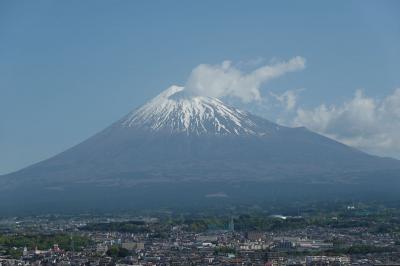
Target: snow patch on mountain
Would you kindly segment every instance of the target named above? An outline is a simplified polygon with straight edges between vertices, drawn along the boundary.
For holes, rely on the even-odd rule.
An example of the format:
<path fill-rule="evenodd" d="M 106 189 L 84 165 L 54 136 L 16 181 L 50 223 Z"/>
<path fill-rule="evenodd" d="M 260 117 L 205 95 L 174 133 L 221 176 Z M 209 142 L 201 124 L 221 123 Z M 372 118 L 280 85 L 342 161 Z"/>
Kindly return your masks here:
<path fill-rule="evenodd" d="M 164 131 L 176 133 L 196 134 L 197 135 L 203 134 L 238 135 L 265 135 L 265 132 L 259 128 L 256 122 L 250 114 L 227 105 L 218 99 L 204 96 L 194 95 L 184 90 L 184 87 L 176 86 L 172 86 L 146 104 L 126 116 L 120 124 L 124 127 L 131 127 L 155 131 Z"/>

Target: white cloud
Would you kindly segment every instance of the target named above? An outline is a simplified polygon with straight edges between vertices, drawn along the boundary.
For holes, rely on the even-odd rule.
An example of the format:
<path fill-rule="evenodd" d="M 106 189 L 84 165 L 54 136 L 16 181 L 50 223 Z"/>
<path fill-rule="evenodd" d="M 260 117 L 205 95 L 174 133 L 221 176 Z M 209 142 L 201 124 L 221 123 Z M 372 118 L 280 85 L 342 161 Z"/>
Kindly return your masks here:
<path fill-rule="evenodd" d="M 235 97 L 240 99 L 244 102 L 259 101 L 262 99 L 260 89 L 261 85 L 288 72 L 298 71 L 305 68 L 305 59 L 301 57 L 297 56 L 285 62 L 280 62 L 260 67 L 248 73 L 245 73 L 237 68 L 229 61 L 225 61 L 219 65 L 214 65 L 202 64 L 196 67 L 191 73 L 184 88 L 194 94 L 220 98 L 223 97 Z"/>
<path fill-rule="evenodd" d="M 362 90 L 357 90 L 354 96 L 351 100 L 339 105 L 334 105 L 328 106 L 323 104 L 313 109 L 309 110 L 302 108 L 298 108 L 292 122 L 292 125 L 303 126 L 349 145 L 359 148 L 368 152 L 384 156 L 390 156 L 400 158 L 400 88 L 395 90 L 392 94 L 380 100 L 365 96 Z"/>
<path fill-rule="evenodd" d="M 281 94 L 270 92 L 270 95 L 279 102 L 281 106 L 283 106 L 286 111 L 290 111 L 294 110 L 297 104 L 298 96 L 298 92 L 301 90 L 288 90 Z"/>
<path fill-rule="evenodd" d="M 286 61 L 273 61 L 268 65 L 259 66 L 265 60 L 261 58 L 249 63 L 240 62 L 234 66 L 229 60 L 217 65 L 202 64 L 193 69 L 186 83 L 185 88 L 189 92 L 200 95 L 220 98 L 224 98 L 235 105 L 251 111 L 268 118 L 276 117 L 276 121 L 280 124 L 295 126 L 304 126 L 314 131 L 370 153 L 385 156 L 400 158 L 400 88 L 395 90 L 392 94 L 382 99 L 376 99 L 365 95 L 362 90 L 357 90 L 353 98 L 341 104 L 333 105 L 322 104 L 314 108 L 307 108 L 299 107 L 299 93 L 303 90 L 288 90 L 282 93 L 271 92 L 267 95 L 261 95 L 261 86 L 266 83 L 289 72 L 299 71 L 305 68 L 305 59 L 299 56 Z M 247 68 L 261 66 L 252 71 L 242 71 Z"/>

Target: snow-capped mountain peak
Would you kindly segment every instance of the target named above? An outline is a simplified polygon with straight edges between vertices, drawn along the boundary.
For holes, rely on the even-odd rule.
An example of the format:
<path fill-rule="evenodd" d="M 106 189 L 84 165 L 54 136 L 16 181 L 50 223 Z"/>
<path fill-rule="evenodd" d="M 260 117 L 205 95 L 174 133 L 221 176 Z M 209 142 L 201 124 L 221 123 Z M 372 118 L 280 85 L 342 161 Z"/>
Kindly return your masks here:
<path fill-rule="evenodd" d="M 183 133 L 200 135 L 201 134 L 240 135 L 244 134 L 251 135 L 262 135 L 264 134 L 253 120 L 250 114 L 227 105 L 218 99 L 191 94 L 182 87 L 178 86 L 171 86 L 146 104 L 126 116 L 120 124 L 124 127 L 131 127 L 155 131 L 163 131 L 177 133 Z"/>

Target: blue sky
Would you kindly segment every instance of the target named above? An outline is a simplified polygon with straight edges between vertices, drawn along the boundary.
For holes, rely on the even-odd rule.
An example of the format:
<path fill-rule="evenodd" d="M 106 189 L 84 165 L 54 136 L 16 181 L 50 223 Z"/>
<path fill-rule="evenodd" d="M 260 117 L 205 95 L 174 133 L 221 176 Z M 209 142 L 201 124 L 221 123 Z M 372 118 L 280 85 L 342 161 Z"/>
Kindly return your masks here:
<path fill-rule="evenodd" d="M 400 158 L 400 139 L 396 138 L 400 117 L 400 91 L 396 91 L 400 86 L 400 2 L 394 1 L 196 1 L 0 1 L 0 174 L 10 172 L 49 157 L 74 145 L 102 129 L 173 84 L 184 85 L 193 69 L 200 64 L 219 65 L 225 60 L 231 60 L 235 66 L 245 72 L 249 69 L 288 61 L 298 55 L 306 60 L 304 69 L 286 74 L 261 85 L 260 90 L 263 100 L 255 112 L 269 119 L 293 126 L 304 125 L 316 131 L 372 153 Z M 289 110 L 285 107 L 287 95 L 294 95 L 295 106 Z M 349 125 L 357 125 L 349 131 Z M 252 105 L 243 104 L 244 109 Z"/>

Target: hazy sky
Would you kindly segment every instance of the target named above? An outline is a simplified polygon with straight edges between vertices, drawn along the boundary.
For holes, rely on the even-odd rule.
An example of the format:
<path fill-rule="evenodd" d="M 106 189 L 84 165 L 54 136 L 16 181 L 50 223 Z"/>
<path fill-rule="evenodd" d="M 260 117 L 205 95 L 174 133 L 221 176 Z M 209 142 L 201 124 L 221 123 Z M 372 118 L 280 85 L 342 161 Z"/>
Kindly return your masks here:
<path fill-rule="evenodd" d="M 10 172 L 47 158 L 76 144 L 107 126 L 173 84 L 181 85 L 203 82 L 208 85 L 223 76 L 227 84 L 239 77 L 254 77 L 250 94 L 237 88 L 229 94 L 222 87 L 214 86 L 211 94 L 224 97 L 269 119 L 291 126 L 304 125 L 316 131 L 372 153 L 400 157 L 400 100 L 400 64 L 400 1 L 392 1 L 189 1 L 11 1 L 0 1 L 0 174 Z M 267 69 L 279 69 L 283 71 L 271 78 L 260 73 Z"/>

